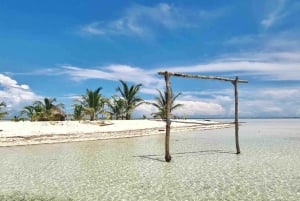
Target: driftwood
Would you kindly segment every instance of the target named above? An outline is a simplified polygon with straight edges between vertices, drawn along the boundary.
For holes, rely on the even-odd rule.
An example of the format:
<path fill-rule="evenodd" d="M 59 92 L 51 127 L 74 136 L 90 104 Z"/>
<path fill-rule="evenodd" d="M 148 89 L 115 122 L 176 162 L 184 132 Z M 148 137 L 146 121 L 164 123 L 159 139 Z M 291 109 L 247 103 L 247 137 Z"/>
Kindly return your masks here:
<path fill-rule="evenodd" d="M 235 133 L 236 153 L 240 155 L 239 138 L 239 131 L 238 110 L 238 86 L 237 88 L 238 83 L 248 83 L 248 81 L 246 80 L 239 80 L 238 76 L 234 79 L 226 78 L 225 77 L 211 76 L 197 75 L 187 74 L 177 73 L 165 71 L 166 72 L 158 72 L 159 75 L 164 75 L 165 79 L 166 87 L 167 109 L 166 107 L 167 112 L 166 123 L 166 127 L 165 148 L 165 158 L 166 162 L 170 162 L 171 160 L 170 149 L 169 151 L 170 129 L 171 122 L 170 118 L 171 98 L 171 91 L 170 76 L 173 76 L 187 78 L 204 79 L 215 80 L 231 82 L 234 86 L 235 104 Z"/>

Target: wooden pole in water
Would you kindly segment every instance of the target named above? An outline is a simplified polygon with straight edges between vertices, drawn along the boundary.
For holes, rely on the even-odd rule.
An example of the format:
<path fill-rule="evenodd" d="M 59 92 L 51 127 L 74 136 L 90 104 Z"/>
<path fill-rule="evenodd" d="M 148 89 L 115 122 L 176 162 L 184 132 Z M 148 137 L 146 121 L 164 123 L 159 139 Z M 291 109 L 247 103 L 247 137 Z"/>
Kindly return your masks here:
<path fill-rule="evenodd" d="M 170 118 L 171 100 L 171 91 L 170 80 L 170 76 L 168 71 L 165 71 L 164 75 L 165 79 L 166 87 L 166 98 L 167 102 L 166 109 L 166 128 L 165 145 L 165 160 L 166 162 L 170 162 L 171 161 L 171 157 L 169 148 L 170 142 L 170 132 L 171 122 Z"/>
<path fill-rule="evenodd" d="M 236 154 L 240 154 L 239 139 L 239 124 L 238 117 L 239 119 L 238 114 L 238 91 L 237 87 L 239 80 L 239 79 L 240 78 L 236 77 L 235 81 L 232 82 L 234 86 L 235 103 L 235 136 L 236 150 Z"/>
<path fill-rule="evenodd" d="M 238 154 L 240 154 L 239 139 L 239 135 L 238 104 L 238 91 L 237 87 L 238 83 L 248 83 L 248 81 L 246 80 L 241 80 L 237 77 L 234 79 L 222 77 L 214 76 L 194 75 L 178 73 L 171 72 L 165 71 L 165 72 L 162 71 L 157 73 L 165 76 L 166 87 L 167 87 L 166 93 L 167 101 L 168 101 L 167 106 L 166 130 L 166 139 L 165 143 L 166 153 L 165 158 L 167 162 L 171 161 L 171 157 L 169 153 L 169 149 L 170 129 L 171 122 L 170 119 L 170 114 L 171 100 L 169 100 L 171 97 L 170 84 L 169 80 L 170 76 L 174 76 L 178 77 L 189 78 L 203 79 L 216 80 L 231 82 L 234 86 L 235 102 L 235 132 L 236 152 Z"/>

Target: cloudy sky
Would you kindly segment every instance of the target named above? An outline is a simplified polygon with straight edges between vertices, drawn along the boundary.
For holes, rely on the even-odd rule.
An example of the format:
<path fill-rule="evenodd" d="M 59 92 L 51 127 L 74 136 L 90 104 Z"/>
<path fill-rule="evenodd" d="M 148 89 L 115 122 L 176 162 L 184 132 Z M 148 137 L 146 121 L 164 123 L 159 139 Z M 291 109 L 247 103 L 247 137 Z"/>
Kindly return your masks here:
<path fill-rule="evenodd" d="M 146 100 L 153 100 L 157 94 L 156 89 L 163 89 L 164 85 L 162 77 L 156 72 L 167 70 L 173 72 L 221 76 L 231 78 L 238 76 L 250 83 L 239 85 L 240 117 L 300 117 L 300 2 L 296 0 L 247 0 L 239 1 L 233 0 L 223 1 L 213 0 L 209 1 L 187 0 L 158 1 L 154 0 L 129 1 L 123 0 L 108 1 L 90 0 L 53 0 L 37 1 L 1 0 L 0 7 L 0 100 L 7 102 L 7 110 L 12 114 L 17 114 L 24 106 L 44 97 L 56 98 L 58 103 L 65 103 L 67 112 L 70 112 L 76 96 L 83 94 L 87 88 L 92 89 L 102 87 L 102 94 L 107 97 L 114 95 L 120 79 L 132 84 L 142 83 L 143 87 L 140 96 Z M 179 100 L 185 106 L 174 113 L 184 116 L 229 117 L 233 115 L 233 87 L 231 83 L 216 81 L 171 78 L 173 92 L 183 92 Z M 136 115 L 150 114 L 154 111 L 148 104 L 137 108 Z"/>

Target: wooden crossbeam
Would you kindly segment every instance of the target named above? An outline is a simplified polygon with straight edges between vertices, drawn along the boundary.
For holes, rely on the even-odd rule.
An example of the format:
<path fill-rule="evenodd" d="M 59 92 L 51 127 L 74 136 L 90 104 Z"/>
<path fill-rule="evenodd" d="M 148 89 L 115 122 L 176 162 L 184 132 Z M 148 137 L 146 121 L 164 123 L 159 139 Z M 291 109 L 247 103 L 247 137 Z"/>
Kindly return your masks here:
<path fill-rule="evenodd" d="M 235 76 L 235 79 L 225 78 L 226 77 L 210 76 L 199 75 L 187 74 L 177 73 L 165 71 L 163 72 L 158 72 L 159 75 L 163 75 L 165 79 L 166 87 L 166 94 L 167 104 L 166 108 L 167 112 L 166 123 L 166 128 L 165 149 L 165 158 L 166 162 L 170 162 L 171 161 L 171 157 L 169 148 L 170 134 L 170 128 L 171 122 L 170 118 L 171 98 L 171 91 L 170 76 L 174 76 L 178 77 L 189 78 L 204 79 L 217 80 L 230 82 L 234 85 L 235 105 L 235 131 L 236 153 L 240 155 L 239 138 L 239 131 L 238 110 L 238 89 L 237 87 L 238 83 L 248 83 L 248 81 L 246 80 L 239 80 L 239 78 Z"/>
<path fill-rule="evenodd" d="M 232 79 L 223 77 L 213 76 L 207 76 L 201 75 L 187 74 L 171 72 L 168 72 L 169 76 L 173 76 L 187 78 L 204 79 L 216 80 L 232 82 L 236 82 L 236 81 L 236 79 Z M 248 81 L 246 80 L 238 80 L 237 82 L 242 83 L 248 83 Z M 158 72 L 159 75 L 165 75 L 165 72 Z"/>

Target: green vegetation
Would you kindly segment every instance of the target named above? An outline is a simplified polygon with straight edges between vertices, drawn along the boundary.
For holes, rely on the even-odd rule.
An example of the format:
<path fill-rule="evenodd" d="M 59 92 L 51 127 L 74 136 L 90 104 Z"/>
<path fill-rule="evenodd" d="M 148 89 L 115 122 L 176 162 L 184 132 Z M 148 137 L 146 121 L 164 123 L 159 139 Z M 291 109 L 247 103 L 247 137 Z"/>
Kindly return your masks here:
<path fill-rule="evenodd" d="M 95 90 L 87 89 L 85 94 L 81 96 L 81 98 L 76 100 L 76 105 L 74 103 L 73 120 L 81 120 L 85 118 L 85 115 L 89 116 L 90 121 L 99 119 L 99 115 L 106 116 L 107 119 L 131 119 L 131 115 L 135 108 L 144 102 L 138 95 L 139 90 L 142 85 L 140 84 L 129 86 L 125 82 L 121 80 L 122 87 L 118 87 L 117 90 L 121 94 L 120 96 L 114 95 L 109 99 L 106 98 L 100 93 L 103 88 L 99 87 Z"/>
<path fill-rule="evenodd" d="M 120 92 L 122 98 L 123 98 L 125 105 L 125 116 L 126 120 L 130 120 L 131 118 L 132 113 L 135 108 L 144 103 L 142 99 L 138 96 L 137 95 L 142 85 L 142 84 L 133 85 L 129 87 L 124 81 L 120 80 L 121 84 L 122 84 L 122 88 L 120 87 L 117 88 L 117 91 Z"/>
<path fill-rule="evenodd" d="M 106 101 L 104 97 L 103 98 L 100 92 L 102 88 L 100 87 L 95 90 L 86 89 L 86 94 L 84 95 L 82 95 L 81 100 L 79 100 L 84 109 L 85 114 L 89 115 L 90 117 L 90 121 L 97 119 L 98 114 L 103 113 L 103 111 L 104 105 Z M 77 109 L 79 109 L 79 106 L 77 106 Z"/>
<path fill-rule="evenodd" d="M 0 102 L 0 119 L 4 118 L 7 114 L 7 112 L 3 111 L 2 111 L 4 107 L 5 109 L 6 105 L 5 102 Z"/>
<path fill-rule="evenodd" d="M 112 119 L 118 120 L 122 119 L 131 120 L 133 112 L 137 107 L 146 102 L 141 98 L 140 99 L 139 94 L 142 84 L 130 85 L 120 79 L 120 86 L 116 88 L 118 95 L 114 95 L 109 99 L 104 97 L 101 93 L 102 87 L 99 87 L 94 90 L 87 88 L 85 94 L 80 96 L 80 98 L 76 99 L 76 103 L 73 106 L 73 113 L 71 119 L 74 120 L 84 120 L 87 118 L 91 121 L 97 120 L 101 118 Z M 66 115 L 63 110 L 65 105 L 61 104 L 55 104 L 56 100 L 55 98 L 44 98 L 43 101 L 35 101 L 32 105 L 28 105 L 24 107 L 19 116 L 15 116 L 12 120 L 17 121 L 28 119 L 31 121 L 63 121 L 66 119 Z M 157 89 L 159 95 L 155 99 L 155 103 L 146 103 L 152 105 L 158 109 L 158 111 L 152 114 L 154 118 L 166 119 L 166 94 Z M 182 94 L 180 93 L 174 95 L 172 94 L 171 111 L 183 105 L 181 104 L 175 104 L 175 99 Z M 0 102 L 0 119 L 4 117 L 7 113 L 2 111 L 5 106 L 6 106 L 4 102 Z M 142 118 L 147 119 L 144 114 Z"/>
<path fill-rule="evenodd" d="M 120 97 L 116 96 L 112 96 L 112 97 L 107 103 L 110 110 L 108 112 L 109 114 L 111 119 L 117 119 L 115 120 L 124 119 L 126 115 L 126 110 L 125 105 L 126 103 L 124 99 Z"/>
<path fill-rule="evenodd" d="M 77 104 L 75 104 L 74 107 L 73 118 L 71 119 L 76 120 L 80 120 L 84 119 L 85 113 L 85 111 L 83 105 Z"/>
<path fill-rule="evenodd" d="M 59 104 L 55 105 L 54 103 L 56 100 L 55 98 L 49 99 L 51 98 L 44 98 L 44 101 L 36 101 L 31 105 L 25 106 L 23 110 L 21 111 L 21 115 L 24 115 L 32 121 L 64 121 L 66 117 L 66 116 L 62 109 L 63 109 L 64 105 L 63 104 Z"/>
<path fill-rule="evenodd" d="M 30 121 L 34 121 L 34 117 L 36 112 L 35 107 L 31 105 L 27 105 L 29 106 L 25 106 L 23 110 L 21 111 L 21 115 L 24 115 L 30 119 Z"/>
<path fill-rule="evenodd" d="M 151 104 L 158 109 L 158 112 L 152 114 L 154 118 L 157 118 L 166 119 L 166 109 L 167 105 L 166 92 L 164 92 L 164 95 L 160 90 L 156 90 L 159 92 L 159 96 L 155 97 L 155 103 L 149 103 Z M 175 104 L 175 100 L 182 94 L 180 93 L 179 93 L 175 95 L 174 96 L 173 91 L 171 91 L 171 112 L 175 109 L 184 105 L 180 104 Z"/>

